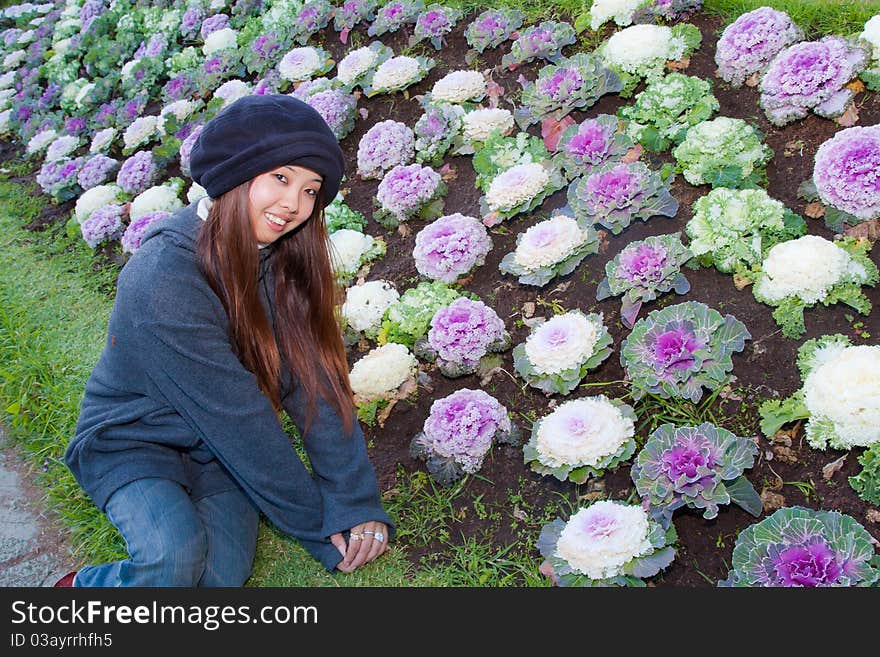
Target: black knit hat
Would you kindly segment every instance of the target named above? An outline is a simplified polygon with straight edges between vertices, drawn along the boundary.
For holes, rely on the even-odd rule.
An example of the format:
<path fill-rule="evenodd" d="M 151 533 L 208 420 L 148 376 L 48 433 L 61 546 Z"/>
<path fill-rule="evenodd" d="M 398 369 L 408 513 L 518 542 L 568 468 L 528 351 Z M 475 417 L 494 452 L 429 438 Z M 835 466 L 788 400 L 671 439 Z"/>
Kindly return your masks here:
<path fill-rule="evenodd" d="M 306 103 L 287 95 L 272 94 L 245 96 L 233 102 L 207 123 L 191 149 L 190 169 L 193 180 L 204 188 L 212 199 L 259 175 L 281 165 L 299 165 L 323 175 L 322 189 L 326 205 L 334 199 L 338 192 L 344 170 L 344 161 L 341 149 L 332 131 L 317 111 Z"/>

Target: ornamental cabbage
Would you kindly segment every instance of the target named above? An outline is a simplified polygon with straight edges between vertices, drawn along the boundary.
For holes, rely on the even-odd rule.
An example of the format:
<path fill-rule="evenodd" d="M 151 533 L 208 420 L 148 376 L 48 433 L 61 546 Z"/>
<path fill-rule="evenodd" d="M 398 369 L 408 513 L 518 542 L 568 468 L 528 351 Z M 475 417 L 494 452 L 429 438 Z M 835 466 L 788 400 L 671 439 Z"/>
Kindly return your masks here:
<path fill-rule="evenodd" d="M 551 475 L 561 481 L 569 480 L 577 484 L 584 484 L 589 477 L 601 477 L 606 470 L 614 468 L 630 458 L 636 450 L 636 442 L 634 437 L 636 416 L 634 410 L 627 404 L 598 395 L 564 402 L 534 424 L 529 442 L 524 446 L 524 460 L 534 471 L 544 475 Z"/>
<path fill-rule="evenodd" d="M 718 66 L 718 76 L 735 87 L 740 87 L 746 80 L 763 72 L 774 57 L 786 47 L 803 39 L 805 34 L 790 18 L 785 12 L 768 7 L 760 7 L 754 10 L 744 13 L 724 29 L 716 45 L 715 61 Z"/>
<path fill-rule="evenodd" d="M 485 226 L 476 218 L 456 213 L 441 217 L 426 226 L 416 234 L 413 252 L 416 268 L 423 276 L 450 284 L 483 264 L 488 253 L 492 248 L 492 241 Z"/>
<path fill-rule="evenodd" d="M 430 413 L 423 426 L 423 430 L 412 439 L 410 450 L 412 456 L 426 461 L 426 467 L 433 478 L 443 485 L 451 484 L 466 474 L 477 473 L 494 442 L 514 444 L 518 443 L 518 431 L 509 418 L 507 409 L 493 397 L 484 391 L 464 388 L 432 403 Z"/>
<path fill-rule="evenodd" d="M 383 93 L 390 93 L 401 91 L 425 78 L 435 64 L 435 60 L 430 58 L 402 56 L 390 57 L 384 61 L 373 71 L 367 74 L 361 84 L 367 98 Z"/>
<path fill-rule="evenodd" d="M 514 367 L 528 384 L 541 390 L 547 395 L 557 394 L 566 395 L 576 388 L 589 371 L 597 367 L 613 352 L 611 336 L 604 324 L 602 314 L 585 314 L 577 309 L 555 316 L 533 328 L 524 343 L 519 344 L 513 349 Z"/>
<path fill-rule="evenodd" d="M 416 359 L 405 345 L 388 343 L 373 349 L 354 363 L 349 376 L 356 405 L 362 406 L 371 402 L 390 399 L 407 380 L 415 376 L 418 364 Z"/>
<path fill-rule="evenodd" d="M 379 336 L 379 342 L 397 342 L 412 348 L 416 341 L 427 333 L 432 318 L 439 309 L 448 305 L 461 296 L 459 292 L 440 281 L 423 281 L 416 286 L 405 291 L 397 302 L 388 307 L 382 322 L 382 330 Z"/>
<path fill-rule="evenodd" d="M 697 404 L 702 396 L 704 387 L 712 391 L 721 386 L 733 368 L 732 354 L 743 350 L 745 343 L 751 336 L 744 324 L 729 314 L 724 317 L 717 311 L 700 302 L 690 301 L 652 311 L 647 317 L 636 322 L 629 336 L 623 340 L 620 359 L 629 381 L 634 399 L 640 399 L 646 394 L 654 394 L 666 398 L 686 398 Z"/>
<path fill-rule="evenodd" d="M 507 254 L 500 262 L 499 269 L 504 273 L 517 276 L 520 283 L 528 285 L 544 286 L 556 276 L 564 276 L 572 272 L 587 255 L 598 253 L 599 247 L 599 236 L 591 226 L 583 226 L 573 217 L 557 212 L 549 219 L 539 222 L 517 236 L 515 251 Z"/>
<path fill-rule="evenodd" d="M 424 9 L 424 0 L 390 0 L 379 8 L 373 21 L 367 31 L 368 36 L 375 37 L 398 31 L 403 25 L 414 23 L 419 15 Z"/>
<path fill-rule="evenodd" d="M 819 301 L 826 307 L 842 301 L 865 316 L 870 313 L 872 303 L 861 290 L 862 285 L 873 286 L 878 282 L 878 269 L 867 254 L 871 244 L 866 240 L 859 241 L 849 236 L 836 243 L 814 235 L 805 235 L 799 238 L 777 244 L 768 251 L 759 271 L 754 273 L 753 294 L 758 301 L 775 307 L 773 317 L 787 337 L 798 338 L 805 332 L 803 311 Z"/>
<path fill-rule="evenodd" d="M 596 31 L 604 24 L 613 20 L 617 26 L 624 27 L 631 25 L 637 11 L 654 0 L 594 0 L 589 10 L 590 22 L 590 29 Z"/>
<path fill-rule="evenodd" d="M 758 453 L 758 445 L 751 438 L 741 438 L 726 430 L 707 422 L 696 426 L 677 427 L 672 424 L 663 424 L 652 433 L 639 453 L 631 469 L 631 477 L 645 506 L 649 506 L 655 517 L 671 518 L 675 510 L 682 507 L 702 510 L 704 519 L 717 518 L 719 505 L 735 503 L 756 517 L 760 516 L 763 508 L 760 498 L 751 484 L 742 473 L 744 469 L 751 468 Z"/>
<path fill-rule="evenodd" d="M 625 327 L 632 328 L 643 303 L 656 299 L 659 295 L 673 290 L 679 294 L 686 294 L 690 289 L 690 284 L 681 272 L 681 266 L 692 257 L 691 251 L 680 243 L 680 233 L 648 237 L 643 240 L 631 242 L 616 256 L 605 265 L 606 276 L 597 288 L 596 299 L 600 301 L 610 296 L 622 296 L 621 321 Z"/>
<path fill-rule="evenodd" d="M 503 351 L 510 347 L 511 339 L 503 322 L 491 307 L 478 300 L 459 297 L 449 305 L 438 310 L 431 320 L 431 327 L 426 337 L 416 342 L 413 352 L 419 357 L 431 362 L 436 362 L 441 373 L 448 377 L 453 378 L 476 372 L 481 361 L 486 355 Z"/>
<path fill-rule="evenodd" d="M 456 70 L 450 72 L 435 82 L 430 92 L 426 94 L 423 103 L 447 103 L 459 105 L 466 103 L 477 103 L 485 97 L 487 89 L 487 82 L 485 76 L 480 71 L 466 70 Z"/>
<path fill-rule="evenodd" d="M 331 262 L 334 274 L 339 281 L 346 283 L 365 265 L 385 255 L 386 247 L 385 241 L 355 230 L 343 228 L 331 233 L 329 238 Z"/>
<path fill-rule="evenodd" d="M 456 142 L 460 141 L 463 127 L 463 117 L 466 111 L 460 106 L 447 103 L 434 103 L 425 106 L 424 112 L 413 128 L 415 139 L 415 158 L 419 163 L 440 166 L 445 155 Z"/>
<path fill-rule="evenodd" d="M 781 508 L 765 519 L 746 528 L 739 533 L 733 551 L 731 568 L 728 578 L 718 583 L 718 587 L 871 587 L 880 577 L 874 541 L 869 532 L 852 517 L 835 511 L 816 510 L 795 506 Z"/>
<path fill-rule="evenodd" d="M 550 157 L 542 138 L 523 132 L 519 132 L 514 136 L 507 137 L 497 132 L 492 132 L 472 158 L 472 164 L 477 174 L 474 185 L 483 192 L 488 191 L 493 179 L 500 173 L 517 165 L 544 162 Z"/>
<path fill-rule="evenodd" d="M 809 110 L 825 118 L 836 118 L 851 107 L 855 92 L 845 86 L 864 69 L 868 61 L 868 53 L 861 47 L 852 45 L 840 36 L 829 36 L 817 41 L 801 42 L 788 47 L 775 57 L 761 79 L 760 86 L 760 104 L 770 122 L 779 127 L 806 116 Z"/>
<path fill-rule="evenodd" d="M 785 400 L 768 400 L 760 405 L 761 431 L 771 438 L 784 424 L 807 419 L 805 433 L 808 443 L 816 449 L 832 449 L 848 450 L 854 447 L 869 447 L 880 444 L 880 345 L 853 346 L 847 336 L 836 334 L 806 341 L 799 349 L 797 363 L 803 382 L 802 388 Z"/>
<path fill-rule="evenodd" d="M 342 195 L 338 193 L 333 201 L 324 208 L 324 217 L 328 235 L 340 229 L 345 228 L 363 232 L 367 225 L 367 218 L 360 212 L 353 209 L 346 204 Z"/>
<path fill-rule="evenodd" d="M 337 80 L 342 83 L 344 88 L 351 90 L 355 87 L 362 84 L 370 72 L 389 59 L 394 55 L 393 50 L 380 42 L 376 41 L 367 46 L 355 49 L 348 53 L 337 65 Z"/>
<path fill-rule="evenodd" d="M 524 15 L 520 10 L 502 7 L 497 9 L 489 9 L 482 12 L 469 24 L 464 33 L 465 38 L 469 46 L 476 52 L 481 54 L 488 48 L 495 48 L 507 40 L 522 26 Z"/>
<path fill-rule="evenodd" d="M 441 50 L 445 36 L 453 30 L 456 24 L 462 18 L 462 13 L 458 8 L 448 7 L 434 3 L 427 6 L 424 11 L 419 14 L 416 20 L 412 36 L 409 41 L 409 45 L 412 46 L 423 40 L 428 40 L 436 50 Z"/>
<path fill-rule="evenodd" d="M 600 97 L 608 93 L 615 93 L 621 90 L 622 84 L 617 75 L 605 67 L 601 58 L 591 53 L 579 53 L 568 58 L 561 58 L 554 64 L 550 64 L 541 68 L 535 81 L 525 83 L 522 94 L 521 106 L 517 109 L 515 116 L 521 129 L 525 130 L 532 124 L 540 121 L 549 115 L 558 122 L 574 110 L 583 110 L 595 104 Z"/>
<path fill-rule="evenodd" d="M 674 72 L 647 84 L 645 90 L 636 95 L 634 104 L 622 107 L 618 113 L 620 117 L 629 121 L 626 128 L 628 135 L 651 151 L 659 152 L 667 150 L 671 145 L 680 143 L 691 126 L 709 119 L 721 106 L 712 92 L 711 82 L 699 78 Z"/>
<path fill-rule="evenodd" d="M 565 180 L 561 173 L 550 161 L 540 163 L 536 162 L 517 165 L 505 170 L 493 178 L 485 195 L 479 202 L 484 224 L 492 226 L 521 213 L 529 212 L 543 202 L 546 197 L 564 187 Z"/>
<path fill-rule="evenodd" d="M 611 500 L 600 500 L 578 510 L 567 522 L 559 518 L 543 527 L 536 546 L 552 568 L 559 586 L 603 587 L 608 586 L 643 587 L 647 585 L 642 578 L 652 577 L 670 564 L 676 555 L 673 545 L 678 537 L 671 522 L 665 527 L 651 517 L 639 506 Z"/>
<path fill-rule="evenodd" d="M 698 123 L 687 131 L 684 141 L 673 150 L 673 154 L 687 182 L 693 185 L 709 184 L 714 187 L 755 187 L 767 177 L 764 168 L 773 155 L 772 149 L 763 142 L 763 134 L 755 127 L 740 119 L 722 116 L 715 119 Z"/>
<path fill-rule="evenodd" d="M 576 40 L 576 34 L 572 25 L 563 21 L 544 21 L 538 25 L 534 25 L 520 32 L 512 44 L 510 51 L 501 58 L 501 65 L 514 68 L 518 65 L 530 62 L 537 59 L 543 59 L 553 62 L 560 58 L 562 49 L 566 46 L 574 44 Z"/>
<path fill-rule="evenodd" d="M 600 114 L 594 118 L 587 118 L 579 124 L 571 125 L 564 129 L 557 144 L 555 162 L 564 172 L 569 181 L 610 160 L 616 160 L 622 157 L 635 143 L 625 132 L 619 130 L 619 121 L 614 115 Z"/>
<path fill-rule="evenodd" d="M 620 233 L 635 219 L 646 221 L 654 216 L 675 217 L 680 204 L 671 194 L 671 177 L 664 180 L 659 173 L 651 170 L 642 162 L 619 163 L 608 162 L 604 165 L 592 169 L 590 174 L 576 180 L 569 185 L 567 193 L 568 200 L 577 217 L 602 225 L 616 235 Z"/>
<path fill-rule="evenodd" d="M 398 165 L 405 165 L 413 159 L 415 148 L 415 140 L 413 132 L 406 124 L 389 119 L 376 123 L 364 134 L 359 143 L 357 155 L 357 173 L 364 179 L 381 179 L 387 171 Z"/>
<path fill-rule="evenodd" d="M 842 230 L 844 221 L 854 224 L 880 216 L 880 125 L 865 127 L 856 126 L 839 131 L 831 138 L 820 145 L 816 153 L 812 179 L 820 200 L 830 207 L 826 209 L 826 222 L 833 230 Z M 832 218 L 832 210 L 837 210 L 838 217 Z"/>
<path fill-rule="evenodd" d="M 486 141 L 492 133 L 496 132 L 504 136 L 510 133 L 515 124 L 513 115 L 510 111 L 502 108 L 479 108 L 466 113 L 462 118 L 462 133 L 466 146 L 457 150 L 456 154 L 471 154 L 481 143 Z"/>
<path fill-rule="evenodd" d="M 324 75 L 333 68 L 334 62 L 330 54 L 322 48 L 307 46 L 295 48 L 287 52 L 281 59 L 277 67 L 278 72 L 283 80 L 294 82 L 306 80 Z"/>
<path fill-rule="evenodd" d="M 422 219 L 431 220 L 442 214 L 443 202 L 447 189 L 438 172 L 418 164 L 396 166 L 386 173 L 378 186 L 376 198 L 377 210 L 373 216 L 379 224 L 390 229 L 417 216 Z"/>
<path fill-rule="evenodd" d="M 778 243 L 805 235 L 806 225 L 802 218 L 789 210 L 780 201 L 773 199 L 762 189 L 737 190 L 718 187 L 694 202 L 692 217 L 686 225 L 685 232 L 691 240 L 689 247 L 702 266 L 715 266 L 720 272 L 744 274 L 749 268 L 760 263 L 771 247 Z"/>
<path fill-rule="evenodd" d="M 374 280 L 352 286 L 347 289 L 345 301 L 342 306 L 341 313 L 347 327 L 356 332 L 362 332 L 370 339 L 376 339 L 380 330 L 382 317 L 389 306 L 398 300 L 400 296 L 392 282 L 383 280 Z"/>

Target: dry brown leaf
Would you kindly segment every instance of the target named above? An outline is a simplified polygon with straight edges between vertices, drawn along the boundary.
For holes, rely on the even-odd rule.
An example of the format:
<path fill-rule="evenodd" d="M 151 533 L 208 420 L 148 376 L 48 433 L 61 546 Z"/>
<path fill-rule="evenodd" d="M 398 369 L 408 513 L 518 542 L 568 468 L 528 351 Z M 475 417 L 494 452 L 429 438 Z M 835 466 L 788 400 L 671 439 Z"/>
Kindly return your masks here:
<path fill-rule="evenodd" d="M 880 238 L 880 217 L 874 219 L 863 221 L 854 226 L 850 226 L 844 229 L 844 235 L 850 237 L 863 238 L 872 243 Z"/>
<path fill-rule="evenodd" d="M 685 57 L 680 60 L 672 61 L 667 62 L 667 68 L 673 71 L 678 71 L 682 70 L 687 69 L 690 63 L 690 57 Z"/>
<path fill-rule="evenodd" d="M 465 286 L 473 280 L 473 274 L 457 279 L 456 282 L 457 285 Z"/>
<path fill-rule="evenodd" d="M 737 290 L 742 290 L 752 283 L 748 278 L 736 272 L 733 276 L 733 281 L 735 286 Z"/>
<path fill-rule="evenodd" d="M 799 139 L 797 140 L 792 140 L 785 143 L 783 153 L 784 157 L 791 157 L 796 154 L 803 157 L 803 150 L 805 145 L 803 141 Z"/>
<path fill-rule="evenodd" d="M 522 309 L 522 315 L 526 318 L 531 317 L 534 315 L 536 308 L 535 302 L 528 301 L 524 303 Z"/>
<path fill-rule="evenodd" d="M 517 505 L 516 505 L 512 513 L 513 517 L 523 522 L 527 522 L 529 519 L 528 513 L 524 511 Z"/>
<path fill-rule="evenodd" d="M 592 501 L 604 498 L 604 492 L 600 491 L 592 491 L 579 496 L 579 499 L 587 501 Z"/>
<path fill-rule="evenodd" d="M 384 427 L 384 424 L 387 420 L 393 408 L 396 403 L 397 399 L 393 399 L 376 415 L 376 421 L 379 427 Z"/>
<path fill-rule="evenodd" d="M 605 253 L 609 246 L 610 242 L 607 231 L 600 229 L 596 231 L 599 237 L 599 253 Z"/>
<path fill-rule="evenodd" d="M 755 87 L 759 84 L 760 80 L 760 73 L 756 72 L 751 75 L 745 79 L 744 83 L 748 86 Z"/>
<path fill-rule="evenodd" d="M 488 227 L 492 227 L 502 222 L 497 212 L 491 212 L 483 216 L 482 221 L 483 224 Z"/>
<path fill-rule="evenodd" d="M 761 490 L 760 498 L 765 512 L 769 512 L 786 506 L 785 498 L 780 494 L 773 492 L 766 488 Z"/>
<path fill-rule="evenodd" d="M 858 78 L 857 78 L 852 81 L 848 83 L 844 86 L 852 91 L 856 94 L 864 92 L 866 88 L 864 83 Z"/>
<path fill-rule="evenodd" d="M 880 510 L 874 509 L 872 508 L 867 511 L 865 516 L 867 521 L 874 523 L 880 523 Z"/>
<path fill-rule="evenodd" d="M 771 442 L 775 444 L 780 444 L 790 448 L 793 443 L 793 441 L 796 437 L 800 426 L 800 422 L 797 422 L 794 426 L 789 429 L 779 429 L 771 438 Z"/>
<path fill-rule="evenodd" d="M 836 123 L 843 127 L 850 127 L 856 124 L 859 118 L 858 111 L 854 103 L 848 107 L 846 111 L 835 119 Z"/>
<path fill-rule="evenodd" d="M 799 462 L 796 452 L 789 447 L 782 445 L 773 446 L 773 451 L 777 460 L 785 463 L 792 464 Z"/>
<path fill-rule="evenodd" d="M 409 237 L 411 231 L 409 226 L 405 223 L 400 223 L 397 230 L 398 234 L 403 238 Z"/>
<path fill-rule="evenodd" d="M 446 162 L 438 171 L 439 175 L 440 173 L 442 181 L 451 181 L 456 179 L 458 174 L 457 169 Z"/>
<path fill-rule="evenodd" d="M 626 151 L 621 160 L 622 162 L 627 163 L 631 163 L 636 161 L 640 158 L 643 153 L 644 149 L 641 144 L 637 144 Z"/>
<path fill-rule="evenodd" d="M 831 480 L 835 473 L 836 473 L 840 470 L 844 463 L 846 458 L 846 453 L 837 459 L 823 466 L 822 471 L 823 476 L 826 481 Z"/>
<path fill-rule="evenodd" d="M 817 219 L 823 217 L 825 214 L 826 209 L 824 205 L 819 201 L 813 201 L 805 206 L 804 213 L 810 218 Z"/>

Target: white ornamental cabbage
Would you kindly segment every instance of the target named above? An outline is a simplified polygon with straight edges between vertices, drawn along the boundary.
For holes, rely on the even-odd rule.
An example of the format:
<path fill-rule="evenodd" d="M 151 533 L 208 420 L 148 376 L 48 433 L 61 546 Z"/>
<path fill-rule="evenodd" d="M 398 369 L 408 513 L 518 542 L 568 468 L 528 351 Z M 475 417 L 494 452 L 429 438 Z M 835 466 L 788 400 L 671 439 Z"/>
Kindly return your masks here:
<path fill-rule="evenodd" d="M 571 312 L 555 316 L 536 327 L 527 338 L 524 347 L 528 360 L 535 372 L 542 375 L 556 374 L 579 366 L 590 358 L 596 347 L 600 334 L 599 326 L 580 312 Z"/>
<path fill-rule="evenodd" d="M 858 37 L 870 43 L 872 49 L 872 59 L 876 61 L 880 61 L 880 13 L 867 21 L 862 32 Z"/>
<path fill-rule="evenodd" d="M 342 316 L 350 327 L 356 331 L 372 332 L 379 328 L 381 321 L 386 309 L 400 298 L 400 294 L 391 282 L 383 280 L 375 280 L 349 287 L 346 294 L 346 299 L 341 310 Z"/>
<path fill-rule="evenodd" d="M 280 74 L 283 79 L 296 82 L 296 81 L 307 80 L 326 67 L 326 57 L 314 47 L 304 46 L 305 47 L 294 48 L 284 55 L 277 67 Z"/>
<path fill-rule="evenodd" d="M 148 213 L 160 210 L 171 212 L 184 206 L 179 197 L 181 190 L 181 185 L 174 183 L 159 185 L 149 188 L 134 198 L 130 206 L 129 215 L 132 222 Z"/>
<path fill-rule="evenodd" d="M 72 152 L 76 150 L 80 144 L 79 138 L 69 135 L 61 135 L 54 140 L 47 149 L 45 157 L 45 162 L 56 162 L 69 156 Z"/>
<path fill-rule="evenodd" d="M 804 402 L 811 416 L 806 427 L 806 437 L 812 447 L 824 449 L 829 435 L 834 437 L 828 442 L 836 449 L 849 449 L 856 446 L 867 447 L 880 441 L 880 346 L 859 345 L 846 347 L 834 346 L 825 349 L 821 356 L 822 362 L 815 366 L 806 377 L 803 389 Z"/>
<path fill-rule="evenodd" d="M 602 53 L 607 64 L 614 69 L 638 75 L 648 75 L 654 73 L 662 73 L 662 68 L 667 60 L 677 60 L 681 58 L 686 48 L 684 41 L 674 37 L 671 28 L 665 26 L 644 24 L 630 26 L 612 35 L 604 45 Z"/>
<path fill-rule="evenodd" d="M 188 203 L 195 203 L 208 196 L 207 192 L 202 186 L 195 182 L 194 181 L 187 192 L 187 199 Z"/>
<path fill-rule="evenodd" d="M 34 154 L 44 149 L 57 138 L 57 132 L 50 127 L 35 134 L 28 142 L 25 150 L 28 155 Z"/>
<path fill-rule="evenodd" d="M 170 113 L 179 121 L 183 121 L 193 113 L 198 107 L 198 103 L 192 100 L 182 99 L 168 104 L 163 107 L 160 112 L 160 117 Z"/>
<path fill-rule="evenodd" d="M 514 252 L 514 263 L 527 270 L 534 270 L 554 265 L 567 258 L 577 249 L 592 238 L 590 231 L 581 228 L 576 219 L 567 215 L 558 214 L 544 221 L 538 223 L 526 230 Z M 544 239 L 545 235 L 551 239 Z"/>
<path fill-rule="evenodd" d="M 224 28 L 210 33 L 206 38 L 202 49 L 205 56 L 209 57 L 213 54 L 221 50 L 237 48 L 237 31 L 231 28 Z"/>
<path fill-rule="evenodd" d="M 89 149 L 90 153 L 94 154 L 108 150 L 113 143 L 118 133 L 116 128 L 109 127 L 96 132 L 94 135 Z"/>
<path fill-rule="evenodd" d="M 780 243 L 771 248 L 762 265 L 762 275 L 754 287 L 755 295 L 775 303 L 787 297 L 796 297 L 806 304 L 812 304 L 825 299 L 830 288 L 847 279 L 864 282 L 868 276 L 863 266 L 852 259 L 847 251 L 827 239 L 813 235 L 806 235 L 797 239 Z"/>
<path fill-rule="evenodd" d="M 160 117 L 156 115 L 150 115 L 139 117 L 126 128 L 123 134 L 123 139 L 125 150 L 132 150 L 139 146 L 148 142 L 155 136 L 160 133 L 161 128 L 160 121 Z"/>
<path fill-rule="evenodd" d="M 74 210 L 74 216 L 81 225 L 96 210 L 107 205 L 118 203 L 124 194 L 121 188 L 115 184 L 106 184 L 104 185 L 98 185 L 87 190 L 80 196 L 76 202 Z"/>
<path fill-rule="evenodd" d="M 594 0 L 589 10 L 590 20 L 590 26 L 593 31 L 597 31 L 605 23 L 613 19 L 617 26 L 625 27 L 632 24 L 635 12 L 642 7 L 653 0 Z"/>
<path fill-rule="evenodd" d="M 414 80 L 421 78 L 421 66 L 418 60 L 412 57 L 398 56 L 385 61 L 377 68 L 372 80 L 372 88 L 377 89 L 393 89 L 406 86 Z"/>
<path fill-rule="evenodd" d="M 370 252 L 376 240 L 370 235 L 351 229 L 344 228 L 334 232 L 330 236 L 331 248 L 330 252 L 333 268 L 337 275 L 342 277 L 351 276 L 360 269 L 364 256 Z"/>
<path fill-rule="evenodd" d="M 632 418 L 624 414 L 620 407 L 610 402 L 606 397 L 601 395 L 564 402 L 542 419 L 537 432 L 535 446 L 540 464 L 552 468 L 563 466 L 595 466 L 605 459 L 617 453 L 634 435 L 634 423 Z"/>
<path fill-rule="evenodd" d="M 361 403 L 390 397 L 411 376 L 417 371 L 417 360 L 405 345 L 394 343 L 388 343 L 370 351 L 353 365 L 349 376 L 352 389 L 357 401 Z"/>
<path fill-rule="evenodd" d="M 486 81 L 482 73 L 478 71 L 460 70 L 449 73 L 435 83 L 431 91 L 431 97 L 433 101 L 438 101 L 459 104 L 481 98 L 486 94 Z"/>
<path fill-rule="evenodd" d="M 0 134 L 4 134 L 9 131 L 9 127 L 12 111 L 11 109 L 7 109 L 0 112 Z"/>
<path fill-rule="evenodd" d="M 372 48 L 365 46 L 352 51 L 341 60 L 337 66 L 337 79 L 345 85 L 348 85 L 374 67 L 378 61 L 379 57 L 378 53 Z"/>
<path fill-rule="evenodd" d="M 515 124 L 513 115 L 510 111 L 500 108 L 482 108 L 471 111 L 464 115 L 462 133 L 466 139 L 472 142 L 484 142 L 493 131 L 498 131 L 501 135 L 506 135 L 513 129 Z"/>
<path fill-rule="evenodd" d="M 550 184 L 550 176 L 546 168 L 540 163 L 527 163 L 514 166 L 504 171 L 493 179 L 486 194 L 486 202 L 491 211 L 506 211 L 516 207 L 540 194 Z"/>
<path fill-rule="evenodd" d="M 556 554 L 568 563 L 572 569 L 594 580 L 611 578 L 623 574 L 623 566 L 634 559 L 653 550 L 649 537 L 648 515 L 641 507 L 605 500 L 595 502 L 572 516 L 560 534 L 556 547 Z"/>

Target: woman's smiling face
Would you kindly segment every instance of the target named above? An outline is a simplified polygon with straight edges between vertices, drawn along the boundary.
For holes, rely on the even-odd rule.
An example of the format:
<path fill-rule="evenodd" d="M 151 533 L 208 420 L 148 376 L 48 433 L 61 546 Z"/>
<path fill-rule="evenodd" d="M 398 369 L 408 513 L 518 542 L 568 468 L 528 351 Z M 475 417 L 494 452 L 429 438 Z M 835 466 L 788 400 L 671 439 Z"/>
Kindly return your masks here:
<path fill-rule="evenodd" d="M 257 176 L 252 180 L 249 190 L 249 211 L 251 224 L 257 243 L 269 244 L 298 227 L 311 216 L 316 202 L 320 198 L 322 177 L 310 169 L 293 165 L 283 165 Z"/>

